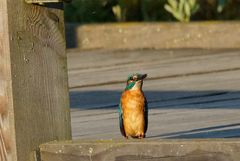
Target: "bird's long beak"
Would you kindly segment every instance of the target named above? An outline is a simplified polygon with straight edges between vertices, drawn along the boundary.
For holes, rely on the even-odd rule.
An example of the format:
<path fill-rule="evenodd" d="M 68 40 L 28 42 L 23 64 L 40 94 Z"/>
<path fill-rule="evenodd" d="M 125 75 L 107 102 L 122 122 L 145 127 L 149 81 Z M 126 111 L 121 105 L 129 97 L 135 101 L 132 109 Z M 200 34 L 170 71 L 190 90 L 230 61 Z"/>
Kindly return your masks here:
<path fill-rule="evenodd" d="M 142 74 L 141 76 L 141 80 L 145 79 L 147 76 L 147 74 Z"/>

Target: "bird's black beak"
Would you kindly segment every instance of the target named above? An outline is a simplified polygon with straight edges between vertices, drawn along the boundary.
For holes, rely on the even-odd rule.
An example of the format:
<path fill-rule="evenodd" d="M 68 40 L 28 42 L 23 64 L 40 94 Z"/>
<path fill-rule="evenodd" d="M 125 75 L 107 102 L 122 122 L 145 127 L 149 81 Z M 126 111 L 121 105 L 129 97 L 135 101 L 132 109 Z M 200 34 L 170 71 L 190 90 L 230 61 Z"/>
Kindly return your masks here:
<path fill-rule="evenodd" d="M 140 79 L 142 80 L 146 78 L 147 76 L 147 74 L 142 74 Z"/>

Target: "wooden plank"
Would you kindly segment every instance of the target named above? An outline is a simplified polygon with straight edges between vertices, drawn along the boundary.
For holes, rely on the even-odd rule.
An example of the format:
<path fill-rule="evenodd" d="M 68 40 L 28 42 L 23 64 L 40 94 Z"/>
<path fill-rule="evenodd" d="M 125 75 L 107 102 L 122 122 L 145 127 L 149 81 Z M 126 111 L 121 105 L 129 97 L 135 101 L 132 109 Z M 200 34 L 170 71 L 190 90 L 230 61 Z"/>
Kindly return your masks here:
<path fill-rule="evenodd" d="M 230 72 L 211 73 L 203 75 L 199 75 L 187 76 L 172 78 L 164 79 L 148 80 L 144 82 L 143 88 L 147 97 L 149 102 L 156 101 L 160 102 L 168 99 L 172 101 L 175 99 L 178 101 L 177 98 L 192 97 L 194 96 L 195 98 L 200 97 L 203 95 L 216 94 L 224 92 L 228 93 L 229 92 L 238 92 L 238 81 L 240 78 L 239 71 L 228 71 Z M 71 103 L 71 107 L 79 107 L 84 109 L 93 108 L 103 108 L 116 106 L 119 102 L 120 97 L 121 93 L 124 89 L 125 83 L 121 83 L 117 84 L 84 88 L 80 88 L 76 89 L 70 93 Z M 212 79 L 206 79 L 210 77 Z"/>
<path fill-rule="evenodd" d="M 239 137 L 239 133 L 230 131 L 233 130 L 239 130 L 240 127 L 239 122 L 239 110 L 237 109 L 216 108 L 212 109 L 190 108 L 174 108 L 168 107 L 168 109 L 151 109 L 149 113 L 149 128 L 147 134 L 147 139 L 157 139 L 171 137 L 170 133 L 176 133 L 175 137 L 179 137 L 185 134 L 187 134 L 192 130 L 204 128 L 210 128 L 207 130 L 200 130 L 193 135 L 183 137 L 187 139 L 197 136 L 199 138 L 207 138 L 211 137 L 216 138 L 224 138 L 230 135 L 235 137 Z M 75 139 L 117 139 L 122 138 L 119 130 L 117 109 L 111 109 L 107 110 L 101 109 L 99 110 L 92 110 L 92 113 L 96 113 L 99 115 L 91 116 L 86 115 L 78 117 L 72 117 L 73 137 Z M 228 126 L 230 130 L 221 128 L 221 126 Z M 215 129 L 211 130 L 211 128 L 220 126 L 220 127 Z M 85 111 L 79 111 L 84 115 Z M 238 126 L 231 126 L 233 124 L 238 124 Z M 219 131 L 218 135 L 214 134 Z M 180 136 L 180 131 L 182 133 Z M 227 133 L 220 133 L 225 132 Z"/>
<path fill-rule="evenodd" d="M 119 140 L 95 141 L 84 141 L 84 140 L 69 142 L 56 142 L 45 144 L 40 146 L 41 152 L 42 160 L 47 161 L 69 161 L 67 160 L 76 161 L 80 160 L 85 161 L 91 160 L 89 161 L 124 161 L 128 160 L 135 161 L 198 161 L 225 161 L 229 160 L 234 161 L 238 161 L 240 158 L 239 148 L 240 149 L 239 139 L 233 139 L 229 140 L 193 140 L 189 141 L 185 140 L 171 140 L 149 141 L 123 141 Z"/>
<path fill-rule="evenodd" d="M 223 49 L 228 48 L 239 48 L 240 40 L 238 36 L 240 33 L 240 23 L 237 21 L 220 21 L 216 22 L 211 22 L 175 23 L 172 22 L 168 23 L 141 23 L 107 23 L 99 25 L 97 24 L 91 25 L 73 24 L 67 25 L 67 33 L 69 41 L 68 47 L 80 48 L 85 50 L 104 49 L 118 49 L 122 50 L 143 49 L 158 49 L 185 48 L 210 48 L 212 49 L 219 48 Z"/>
<path fill-rule="evenodd" d="M 17 159 L 16 156 L 16 150 L 15 145 L 16 147 L 15 141 L 16 141 L 14 136 L 15 134 L 15 129 L 13 128 L 14 124 L 13 119 L 12 96 L 11 89 L 12 91 L 11 84 L 10 61 L 9 37 L 8 32 L 8 26 L 7 1 L 3 0 L 5 1 L 0 1 L 0 160 L 3 161 L 14 161 Z"/>
<path fill-rule="evenodd" d="M 25 0 L 27 4 L 28 3 L 54 3 L 61 2 L 64 0 Z"/>
<path fill-rule="evenodd" d="M 193 50 L 155 50 L 133 51 L 117 51 L 119 52 L 111 51 L 100 52 L 94 51 L 80 53 L 72 52 L 68 53 L 69 75 L 69 83 L 71 88 L 75 88 L 80 87 L 101 85 L 115 83 L 123 83 L 129 73 L 138 72 L 148 73 L 151 79 L 183 76 L 187 75 L 196 74 L 212 73 L 217 72 L 233 70 L 239 70 L 240 68 L 238 61 L 240 59 L 240 55 L 238 50 L 220 51 L 222 50 Z M 98 57 L 98 61 L 94 61 L 94 57 Z M 86 57 L 82 60 L 78 57 Z M 106 75 L 110 75 L 107 78 Z"/>
<path fill-rule="evenodd" d="M 0 86 L 1 108 L 0 121 L 0 157 L 4 161 L 32 161 L 36 159 L 34 155 L 38 148 L 39 144 L 53 140 L 62 140 L 71 138 L 70 126 L 68 92 L 67 74 L 64 31 L 63 11 L 61 4 L 50 8 L 27 4 L 23 1 L 8 0 L 0 1 L 0 23 L 0 40 Z"/>

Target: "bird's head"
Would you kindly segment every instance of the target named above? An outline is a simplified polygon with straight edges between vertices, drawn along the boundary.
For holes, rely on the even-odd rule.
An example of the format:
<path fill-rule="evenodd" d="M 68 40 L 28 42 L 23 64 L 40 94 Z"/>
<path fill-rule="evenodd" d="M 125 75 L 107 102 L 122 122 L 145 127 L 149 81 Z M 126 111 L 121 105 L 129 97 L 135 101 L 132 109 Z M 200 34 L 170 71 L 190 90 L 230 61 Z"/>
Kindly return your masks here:
<path fill-rule="evenodd" d="M 125 90 L 131 90 L 140 89 L 140 90 L 142 89 L 143 79 L 147 77 L 147 74 L 141 74 L 137 73 L 135 74 L 129 75 L 127 80 L 127 84 Z"/>

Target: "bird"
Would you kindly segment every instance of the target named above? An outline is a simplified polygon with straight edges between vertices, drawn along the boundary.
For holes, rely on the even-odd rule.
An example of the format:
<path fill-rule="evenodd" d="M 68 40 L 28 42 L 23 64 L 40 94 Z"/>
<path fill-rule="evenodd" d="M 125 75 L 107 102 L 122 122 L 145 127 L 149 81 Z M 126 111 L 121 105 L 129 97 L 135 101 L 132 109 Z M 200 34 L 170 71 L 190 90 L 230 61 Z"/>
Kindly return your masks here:
<path fill-rule="evenodd" d="M 146 137 L 146 134 L 148 126 L 148 105 L 146 97 L 144 95 L 143 90 L 142 92 L 143 81 L 147 76 L 147 74 L 142 74 L 136 73 L 128 76 L 125 90 L 122 93 L 120 101 L 118 110 L 119 116 L 119 125 L 121 133 L 127 140 L 129 137 L 141 139 Z"/>

